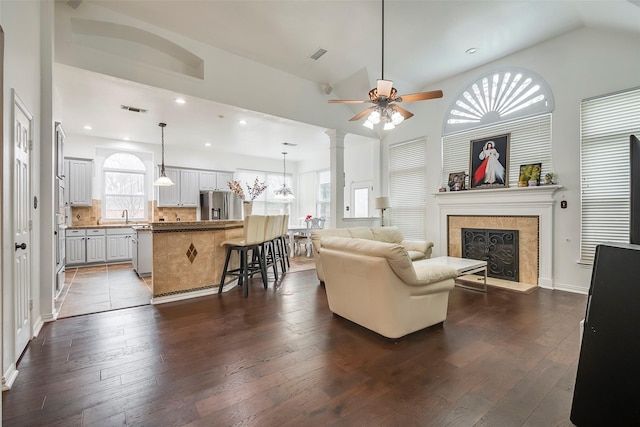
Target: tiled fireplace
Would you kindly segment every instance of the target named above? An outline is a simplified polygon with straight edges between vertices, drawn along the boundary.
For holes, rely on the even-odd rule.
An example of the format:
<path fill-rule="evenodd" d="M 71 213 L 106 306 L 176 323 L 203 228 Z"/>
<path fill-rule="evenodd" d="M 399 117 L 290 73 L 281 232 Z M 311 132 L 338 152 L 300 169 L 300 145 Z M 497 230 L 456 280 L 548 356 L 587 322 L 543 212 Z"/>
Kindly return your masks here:
<path fill-rule="evenodd" d="M 437 193 L 435 195 L 439 209 L 440 237 L 439 247 L 447 250 L 441 250 L 441 254 L 458 257 L 462 257 L 461 242 L 461 228 L 475 228 L 513 230 L 518 230 L 519 240 L 519 282 L 533 284 L 545 288 L 553 288 L 553 211 L 555 202 L 553 195 L 560 187 L 556 185 L 535 187 L 471 190 L 455 192 Z"/>

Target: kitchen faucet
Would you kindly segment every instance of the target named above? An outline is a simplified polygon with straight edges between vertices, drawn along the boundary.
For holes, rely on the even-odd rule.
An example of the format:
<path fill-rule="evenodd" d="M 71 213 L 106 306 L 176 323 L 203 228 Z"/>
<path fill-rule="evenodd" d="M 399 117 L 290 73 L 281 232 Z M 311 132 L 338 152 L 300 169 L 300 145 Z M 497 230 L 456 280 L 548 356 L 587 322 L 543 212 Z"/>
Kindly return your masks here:
<path fill-rule="evenodd" d="M 125 218 L 125 224 L 128 224 L 129 222 L 129 214 L 127 209 L 124 209 L 122 213 L 122 218 Z"/>

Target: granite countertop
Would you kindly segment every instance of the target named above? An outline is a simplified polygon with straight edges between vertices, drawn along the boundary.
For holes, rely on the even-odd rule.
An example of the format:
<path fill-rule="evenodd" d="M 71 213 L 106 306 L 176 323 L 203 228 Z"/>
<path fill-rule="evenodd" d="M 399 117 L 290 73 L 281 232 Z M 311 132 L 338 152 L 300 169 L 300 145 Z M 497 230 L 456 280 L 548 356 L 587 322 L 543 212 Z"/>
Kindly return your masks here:
<path fill-rule="evenodd" d="M 164 230 L 211 229 L 230 229 L 243 227 L 245 221 L 241 220 L 203 220 L 199 221 L 167 221 L 151 222 L 151 229 L 155 231 Z"/>
<path fill-rule="evenodd" d="M 147 224 L 132 224 L 134 223 L 126 224 L 119 224 L 121 223 L 112 224 L 106 223 L 108 224 L 85 225 L 81 225 L 69 226 L 68 225 L 66 229 L 70 230 L 75 229 L 94 229 L 99 228 L 97 229 L 104 228 L 133 228 L 133 226 L 141 226 Z"/>

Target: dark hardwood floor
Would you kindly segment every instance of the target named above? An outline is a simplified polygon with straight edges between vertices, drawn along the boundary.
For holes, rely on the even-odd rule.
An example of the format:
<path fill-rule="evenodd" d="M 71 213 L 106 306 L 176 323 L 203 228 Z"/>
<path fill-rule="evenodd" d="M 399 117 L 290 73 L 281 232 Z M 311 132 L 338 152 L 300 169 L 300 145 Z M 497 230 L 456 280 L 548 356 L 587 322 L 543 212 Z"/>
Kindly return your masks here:
<path fill-rule="evenodd" d="M 458 288 L 451 292 L 448 317 L 444 324 L 428 328 L 393 342 L 330 313 L 324 289 L 318 285 L 314 270 L 287 274 L 278 286 L 264 290 L 257 279 L 252 282 L 249 297 L 245 299 L 238 288 L 224 294 L 156 306 L 144 306 L 62 319 L 44 326 L 38 338 L 31 342 L 19 363 L 19 375 L 11 390 L 3 393 L 2 419 L 5 426 L 114 426 L 119 425 L 154 426 L 522 426 L 570 426 L 569 416 L 579 350 L 579 322 L 584 316 L 587 296 L 542 289 L 527 295 L 491 288 L 487 294 Z"/>

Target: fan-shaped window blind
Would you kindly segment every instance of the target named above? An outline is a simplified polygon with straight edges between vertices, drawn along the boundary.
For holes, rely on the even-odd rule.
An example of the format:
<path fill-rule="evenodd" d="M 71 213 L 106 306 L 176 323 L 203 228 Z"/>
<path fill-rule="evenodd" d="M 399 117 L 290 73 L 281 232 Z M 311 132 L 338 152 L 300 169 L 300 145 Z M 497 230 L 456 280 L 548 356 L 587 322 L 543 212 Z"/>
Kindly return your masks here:
<path fill-rule="evenodd" d="M 629 243 L 630 211 L 630 192 L 629 143 L 631 134 L 640 134 L 640 88 L 629 91 L 583 101 L 581 107 L 581 243 L 580 263 L 593 263 L 596 245 L 605 242 Z"/>
<path fill-rule="evenodd" d="M 426 238 L 426 199 L 427 193 L 426 184 L 426 139 L 418 140 L 394 145 L 389 147 L 389 196 L 391 200 L 391 225 L 396 226 L 400 229 L 406 239 L 413 239 L 422 240 Z"/>
<path fill-rule="evenodd" d="M 471 140 L 503 134 L 510 133 L 510 139 L 508 159 L 509 167 L 509 187 L 517 186 L 520 166 L 533 163 L 542 163 L 542 176 L 548 172 L 553 171 L 553 166 L 551 150 L 551 114 L 545 114 L 540 116 L 495 125 L 443 137 L 442 141 L 443 165 L 442 185 L 447 185 L 449 173 L 464 172 L 469 175 Z M 470 188 L 467 176 L 466 188 Z"/>
<path fill-rule="evenodd" d="M 449 113 L 443 124 L 443 135 L 447 135 L 500 122 L 509 121 L 549 113 L 554 110 L 554 100 L 550 88 L 544 79 L 532 71 L 521 68 L 510 67 L 510 68 L 490 73 L 477 80 L 462 91 L 455 99 L 449 109 Z"/>

